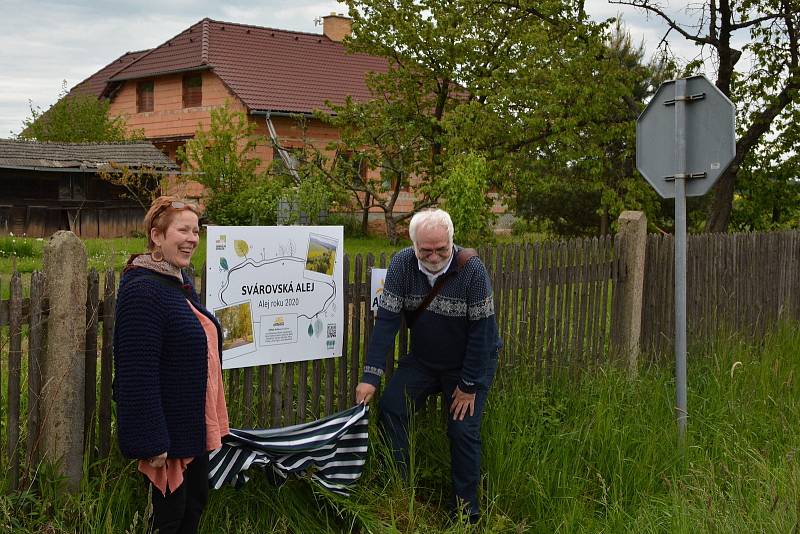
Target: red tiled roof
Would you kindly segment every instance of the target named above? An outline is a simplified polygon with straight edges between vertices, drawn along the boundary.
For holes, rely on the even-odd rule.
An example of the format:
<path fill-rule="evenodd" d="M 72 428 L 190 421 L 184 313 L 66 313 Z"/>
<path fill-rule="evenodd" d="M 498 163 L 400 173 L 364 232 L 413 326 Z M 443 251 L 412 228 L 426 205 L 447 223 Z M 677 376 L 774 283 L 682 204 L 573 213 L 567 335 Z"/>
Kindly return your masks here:
<path fill-rule="evenodd" d="M 323 35 L 288 31 L 204 19 L 163 44 L 142 55 L 108 78 L 109 82 L 154 76 L 167 73 L 211 68 L 251 111 L 282 111 L 303 113 L 325 108 L 325 100 L 340 104 L 349 96 L 358 101 L 371 97 L 365 82 L 366 74 L 373 71 L 382 72 L 387 69 L 386 60 L 368 55 L 347 53 L 343 44 L 329 39 Z"/>
<path fill-rule="evenodd" d="M 69 94 L 92 95 L 100 97 L 106 87 L 109 78 L 125 67 L 126 67 L 149 51 L 150 50 L 144 50 L 133 52 L 127 52 L 72 88 Z"/>

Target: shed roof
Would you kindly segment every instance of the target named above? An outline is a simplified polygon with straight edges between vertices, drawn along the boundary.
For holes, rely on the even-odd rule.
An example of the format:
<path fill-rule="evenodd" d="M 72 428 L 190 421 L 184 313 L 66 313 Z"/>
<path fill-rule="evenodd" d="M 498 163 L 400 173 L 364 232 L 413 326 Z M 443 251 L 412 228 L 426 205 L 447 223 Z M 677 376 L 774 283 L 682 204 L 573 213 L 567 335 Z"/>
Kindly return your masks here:
<path fill-rule="evenodd" d="M 90 171 L 100 169 L 112 163 L 137 168 L 149 167 L 167 171 L 178 171 L 180 168 L 151 143 L 143 141 L 112 143 L 51 143 L 21 140 L 0 139 L 0 168 L 34 168 L 44 170 L 81 170 Z"/>

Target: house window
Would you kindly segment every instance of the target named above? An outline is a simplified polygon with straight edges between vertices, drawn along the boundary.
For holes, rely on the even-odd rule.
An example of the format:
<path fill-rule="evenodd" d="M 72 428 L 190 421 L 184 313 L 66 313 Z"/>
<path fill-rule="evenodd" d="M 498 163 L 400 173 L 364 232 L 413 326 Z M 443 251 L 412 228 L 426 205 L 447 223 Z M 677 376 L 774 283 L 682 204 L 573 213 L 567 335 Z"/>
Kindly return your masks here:
<path fill-rule="evenodd" d="M 137 83 L 137 113 L 146 112 L 152 112 L 154 108 L 154 80 L 150 80 Z"/>
<path fill-rule="evenodd" d="M 199 74 L 192 74 L 183 76 L 183 108 L 198 107 L 202 105 L 202 76 Z"/>

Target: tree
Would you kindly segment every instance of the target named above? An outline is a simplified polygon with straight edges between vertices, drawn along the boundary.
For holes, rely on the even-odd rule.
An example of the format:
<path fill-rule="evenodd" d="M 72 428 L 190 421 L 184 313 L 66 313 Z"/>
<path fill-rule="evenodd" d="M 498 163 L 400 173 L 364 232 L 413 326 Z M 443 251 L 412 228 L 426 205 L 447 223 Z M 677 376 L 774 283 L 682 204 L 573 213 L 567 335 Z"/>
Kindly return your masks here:
<path fill-rule="evenodd" d="M 406 167 L 417 166 L 412 174 L 400 174 L 401 179 L 413 177 L 420 207 L 440 201 L 442 179 L 450 158 L 473 151 L 487 158 L 490 185 L 517 199 L 530 189 L 557 179 L 565 191 L 595 193 L 591 214 L 605 232 L 611 215 L 626 204 L 655 206 L 656 201 L 636 179 L 632 158 L 633 123 L 647 95 L 635 93 L 643 80 L 650 82 L 652 70 L 640 65 L 629 39 L 609 44 L 608 22 L 596 23 L 587 17 L 581 0 L 474 0 L 436 1 L 348 0 L 353 21 L 352 49 L 387 58 L 389 70 L 372 78 L 370 86 L 377 101 L 351 110 L 335 107 L 336 117 L 366 118 L 354 130 L 368 129 L 378 139 L 400 138 L 394 144 L 409 152 L 394 151 L 398 157 L 382 159 L 383 149 L 370 156 L 372 164 L 399 159 Z M 388 215 L 397 188 L 375 192 L 353 176 L 354 190 L 376 196 L 372 201 L 387 213 L 387 226 L 401 217 Z M 381 185 L 403 185 L 403 181 L 389 182 L 383 179 Z M 375 141 L 362 137 L 357 142 L 372 145 Z M 597 185 L 573 184 L 578 179 Z M 561 203 L 549 206 L 556 210 L 564 208 Z M 358 143 L 341 148 L 356 149 Z"/>
<path fill-rule="evenodd" d="M 255 124 L 249 121 L 244 112 L 234 112 L 227 103 L 222 107 L 212 110 L 208 131 L 199 126 L 194 138 L 178 149 L 178 158 L 187 165 L 191 172 L 191 178 L 206 187 L 206 216 L 216 224 L 229 225 L 258 224 L 274 224 L 277 201 L 285 185 L 276 180 L 270 180 L 266 173 L 259 170 L 262 161 L 255 155 L 256 147 L 266 141 L 255 133 Z"/>
<path fill-rule="evenodd" d="M 715 85 L 737 105 L 737 135 L 736 152 L 733 162 L 720 177 L 715 189 L 706 224 L 706 231 L 715 232 L 726 231 L 729 225 L 738 176 L 749 156 L 761 145 L 781 136 L 788 123 L 787 118 L 797 113 L 800 82 L 800 12 L 795 0 L 750 0 L 739 2 L 732 0 L 708 0 L 702 3 L 698 18 L 693 25 L 684 25 L 668 14 L 657 0 L 608 0 L 613 4 L 633 6 L 659 17 L 668 28 L 661 42 L 665 52 L 669 53 L 668 35 L 673 32 L 700 47 L 700 55 L 684 67 L 687 74 L 714 65 L 712 75 Z M 739 64 L 744 56 L 752 61 L 752 67 L 745 71 Z M 737 39 L 746 40 L 745 44 L 740 51 L 733 46 Z"/>
<path fill-rule="evenodd" d="M 115 142 L 143 138 L 142 131 L 129 131 L 124 117 L 109 117 L 109 101 L 92 95 L 70 94 L 66 88 L 66 82 L 64 80 L 59 98 L 55 104 L 45 111 L 29 102 L 31 116 L 23 121 L 23 129 L 19 136 L 20 138 L 47 142 Z"/>
<path fill-rule="evenodd" d="M 133 169 L 128 166 L 111 162 L 108 166 L 100 169 L 98 174 L 100 178 L 124 189 L 123 196 L 135 201 L 146 211 L 157 197 L 161 195 L 165 184 L 165 175 L 152 167 Z"/>
<path fill-rule="evenodd" d="M 575 126 L 596 121 L 595 88 L 587 88 L 583 82 L 592 77 L 594 59 L 600 54 L 604 24 L 596 24 L 588 20 L 581 1 L 485 0 L 455 0 L 448 2 L 405 0 L 346 0 L 353 23 L 353 37 L 348 43 L 352 50 L 386 58 L 388 71 L 373 75 L 368 82 L 374 99 L 368 103 L 331 106 L 335 114 L 330 121 L 347 133 L 337 148 L 342 151 L 366 151 L 370 164 L 380 170 L 380 179 L 371 181 L 352 175 L 341 184 L 384 212 L 388 231 L 392 235 L 397 224 L 420 208 L 437 203 L 441 191 L 440 183 L 451 156 L 473 152 L 484 154 L 496 173 L 489 177 L 495 187 L 507 186 L 519 177 L 518 164 L 559 137 L 574 135 Z M 411 213 L 393 214 L 399 191 L 412 184 L 417 200 Z"/>
<path fill-rule="evenodd" d="M 331 182 L 351 194 L 351 198 L 364 212 L 375 206 L 383 210 L 387 236 L 393 244 L 398 240 L 398 224 L 420 209 L 434 204 L 438 198 L 438 191 L 432 186 L 440 173 L 438 165 L 434 163 L 430 141 L 417 129 L 419 116 L 410 110 L 406 99 L 378 100 L 357 104 L 349 100 L 344 106 L 331 106 L 334 113 L 323 119 L 339 130 L 340 138 L 332 143 L 328 148 L 338 154 L 358 154 L 358 166 L 340 157 L 326 177 Z M 395 207 L 402 191 L 411 187 L 413 181 L 415 200 L 412 211 L 404 213 L 395 213 Z M 378 171 L 378 178 L 372 178 L 362 173 L 360 165 Z"/>
<path fill-rule="evenodd" d="M 661 61 L 645 61 L 643 45 L 634 46 L 628 32 L 618 20 L 608 31 L 603 48 L 595 55 L 593 72 L 587 84 L 594 93 L 593 102 L 585 101 L 595 109 L 582 123 L 577 123 L 561 135 L 555 135 L 546 143 L 516 162 L 515 168 L 522 171 L 525 178 L 513 181 L 513 203 L 519 216 L 538 221 L 546 221 L 551 229 L 559 234 L 578 235 L 606 234 L 610 232 L 612 220 L 624 209 L 642 209 L 648 214 L 648 220 L 654 227 L 661 224 L 662 205 L 657 196 L 638 175 L 635 166 L 635 122 L 646 101 L 665 78 L 670 75 L 671 66 Z M 595 84 L 592 79 L 603 82 Z"/>
<path fill-rule="evenodd" d="M 800 156 L 790 147 L 786 146 L 788 140 L 797 138 L 786 134 L 786 137 L 768 144 L 761 150 L 752 152 L 744 161 L 737 179 L 737 190 L 734 198 L 730 225 L 733 230 L 742 231 L 762 231 L 797 228 L 800 224 Z"/>

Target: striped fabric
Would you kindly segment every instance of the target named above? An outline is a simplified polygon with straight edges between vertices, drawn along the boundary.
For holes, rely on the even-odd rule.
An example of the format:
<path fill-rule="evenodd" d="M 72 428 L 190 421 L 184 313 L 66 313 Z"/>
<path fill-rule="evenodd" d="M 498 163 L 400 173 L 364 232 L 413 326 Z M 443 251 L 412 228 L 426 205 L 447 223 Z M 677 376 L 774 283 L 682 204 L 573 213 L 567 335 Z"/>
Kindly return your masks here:
<path fill-rule="evenodd" d="M 222 447 L 209 453 L 209 483 L 211 488 L 218 489 L 226 483 L 239 487 L 249 479 L 245 471 L 254 466 L 261 467 L 279 486 L 291 475 L 310 474 L 311 478 L 332 492 L 347 495 L 347 488 L 356 482 L 362 473 L 368 449 L 368 405 L 357 405 L 352 408 L 313 422 L 283 428 L 264 430 L 259 429 L 247 430 L 230 428 L 230 435 L 223 438 Z"/>

